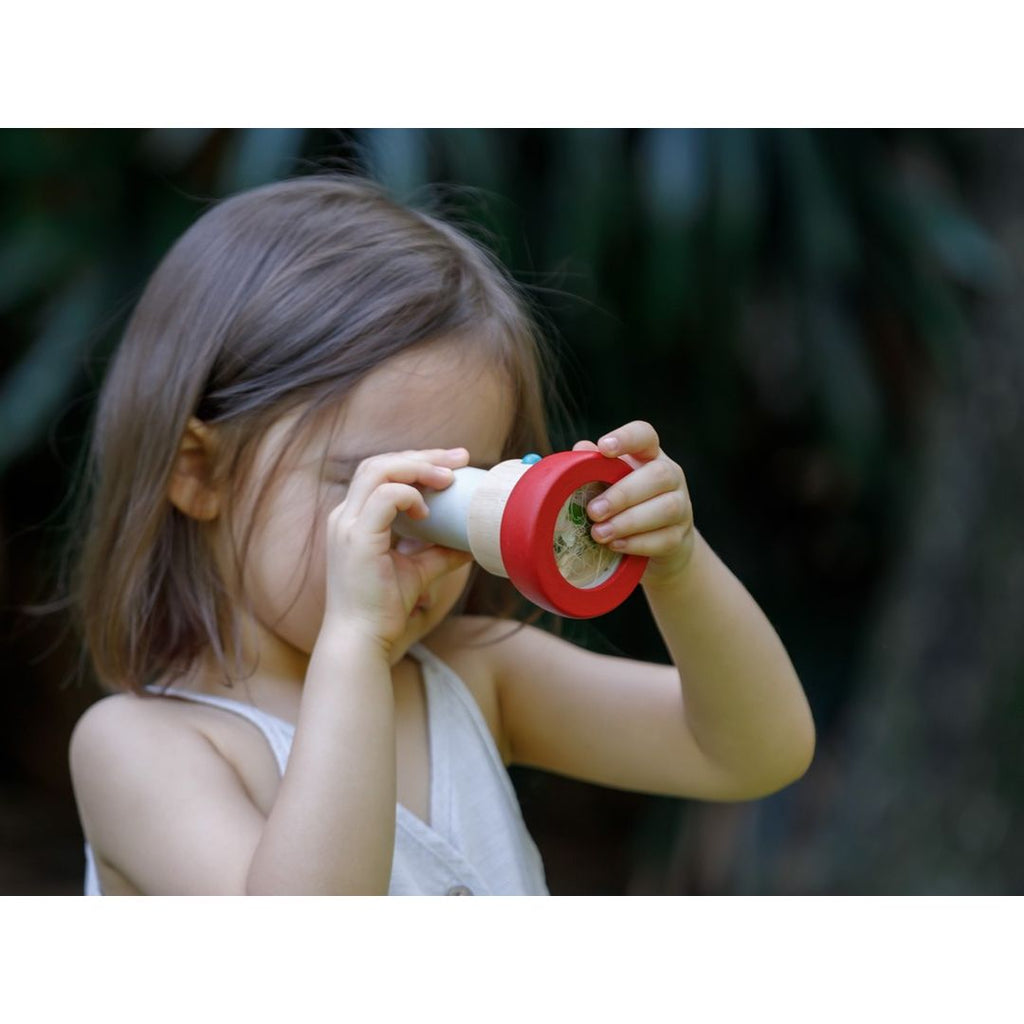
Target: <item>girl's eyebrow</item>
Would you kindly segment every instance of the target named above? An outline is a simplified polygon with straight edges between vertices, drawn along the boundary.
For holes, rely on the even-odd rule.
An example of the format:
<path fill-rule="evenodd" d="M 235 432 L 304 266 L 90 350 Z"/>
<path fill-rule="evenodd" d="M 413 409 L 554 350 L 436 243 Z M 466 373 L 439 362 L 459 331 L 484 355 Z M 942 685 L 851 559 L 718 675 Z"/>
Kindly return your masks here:
<path fill-rule="evenodd" d="M 323 459 L 324 463 L 334 468 L 339 468 L 354 471 L 357 466 L 369 456 L 336 454 L 329 454 Z"/>

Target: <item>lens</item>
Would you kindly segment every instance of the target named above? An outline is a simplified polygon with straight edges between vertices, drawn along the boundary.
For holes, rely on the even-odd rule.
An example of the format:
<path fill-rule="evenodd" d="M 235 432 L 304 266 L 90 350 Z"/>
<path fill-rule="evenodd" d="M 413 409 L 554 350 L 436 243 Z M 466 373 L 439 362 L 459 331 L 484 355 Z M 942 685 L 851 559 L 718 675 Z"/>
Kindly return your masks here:
<path fill-rule="evenodd" d="M 608 485 L 596 481 L 585 484 L 574 491 L 563 505 L 556 520 L 553 538 L 554 557 L 560 573 L 570 584 L 580 589 L 590 589 L 603 583 L 612 576 L 623 557 L 593 539 L 590 533 L 593 523 L 586 511 L 587 505 L 599 494 L 606 490 Z"/>

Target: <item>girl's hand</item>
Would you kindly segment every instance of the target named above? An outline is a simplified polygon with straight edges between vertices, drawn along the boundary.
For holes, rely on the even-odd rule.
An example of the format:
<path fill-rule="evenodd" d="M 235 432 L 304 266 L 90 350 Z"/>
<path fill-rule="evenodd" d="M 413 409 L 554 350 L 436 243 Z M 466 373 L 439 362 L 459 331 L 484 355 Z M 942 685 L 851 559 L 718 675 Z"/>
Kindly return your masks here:
<path fill-rule="evenodd" d="M 419 520 L 430 514 L 418 486 L 443 491 L 453 480 L 452 470 L 467 465 L 470 455 L 464 448 L 412 451 L 386 454 L 363 460 L 355 471 L 344 500 L 330 513 L 327 525 L 327 575 L 325 617 L 344 624 L 346 629 L 358 629 L 388 649 L 402 634 L 418 604 L 429 601 L 428 590 L 434 582 L 471 561 L 470 554 L 435 545 L 394 547 L 391 526 L 400 510 Z"/>
<path fill-rule="evenodd" d="M 686 568 L 693 551 L 695 536 L 692 507 L 683 470 L 662 451 L 657 433 L 648 422 L 634 421 L 606 434 L 595 444 L 589 441 L 576 442 L 573 450 L 598 451 L 609 457 L 621 457 L 635 469 L 590 502 L 587 511 L 594 523 L 591 533 L 595 540 L 620 553 L 648 556 L 651 560 L 643 578 L 644 583 L 660 582 L 673 577 Z"/>

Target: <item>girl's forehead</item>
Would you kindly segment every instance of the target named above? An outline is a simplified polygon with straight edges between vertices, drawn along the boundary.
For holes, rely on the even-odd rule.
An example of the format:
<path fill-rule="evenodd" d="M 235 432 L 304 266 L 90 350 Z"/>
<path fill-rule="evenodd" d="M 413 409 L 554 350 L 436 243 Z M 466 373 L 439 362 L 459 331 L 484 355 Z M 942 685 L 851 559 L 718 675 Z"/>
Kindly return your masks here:
<path fill-rule="evenodd" d="M 513 412 L 512 385 L 506 372 L 476 353 L 468 353 L 454 345 L 437 345 L 393 358 L 370 373 L 347 397 L 332 442 L 332 449 L 344 449 L 349 454 L 364 454 L 412 448 L 466 447 L 476 459 L 499 459 L 510 429 Z"/>

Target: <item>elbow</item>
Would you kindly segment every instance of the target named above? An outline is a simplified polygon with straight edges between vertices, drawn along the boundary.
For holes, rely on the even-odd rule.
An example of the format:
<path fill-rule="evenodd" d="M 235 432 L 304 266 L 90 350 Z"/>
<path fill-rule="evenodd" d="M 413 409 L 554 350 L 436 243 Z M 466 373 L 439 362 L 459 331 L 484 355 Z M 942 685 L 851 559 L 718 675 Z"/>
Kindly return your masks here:
<path fill-rule="evenodd" d="M 805 720 L 799 728 L 793 730 L 775 750 L 767 764 L 760 780 L 760 792 L 755 796 L 767 796 L 777 792 L 797 782 L 805 776 L 813 763 L 816 746 L 816 732 L 812 717 L 808 711 Z"/>
<path fill-rule="evenodd" d="M 795 750 L 791 760 L 788 764 L 786 770 L 781 773 L 779 782 L 774 791 L 780 790 L 799 781 L 807 774 L 813 762 L 815 750 L 815 738 L 812 730 L 810 737 Z"/>
<path fill-rule="evenodd" d="M 808 772 L 813 762 L 817 743 L 815 724 L 809 707 L 805 706 L 805 712 L 803 725 L 798 739 L 794 744 L 797 756 L 796 763 L 798 770 L 790 782 L 798 781 Z"/>
<path fill-rule="evenodd" d="M 785 737 L 779 737 L 777 742 L 759 758 L 751 759 L 748 772 L 730 796 L 730 800 L 743 801 L 761 799 L 772 795 L 797 782 L 807 774 L 813 762 L 816 744 L 816 732 L 809 713 L 805 724 L 787 733 Z"/>

